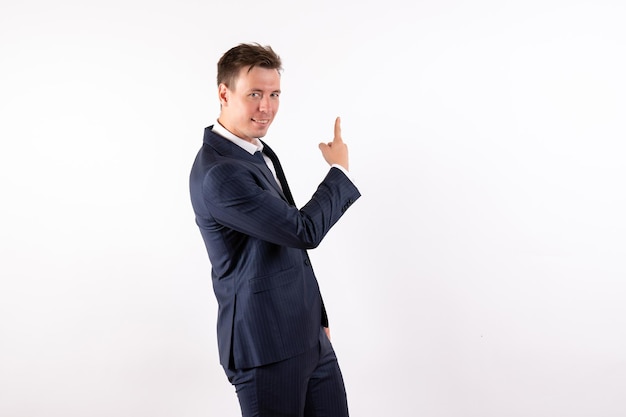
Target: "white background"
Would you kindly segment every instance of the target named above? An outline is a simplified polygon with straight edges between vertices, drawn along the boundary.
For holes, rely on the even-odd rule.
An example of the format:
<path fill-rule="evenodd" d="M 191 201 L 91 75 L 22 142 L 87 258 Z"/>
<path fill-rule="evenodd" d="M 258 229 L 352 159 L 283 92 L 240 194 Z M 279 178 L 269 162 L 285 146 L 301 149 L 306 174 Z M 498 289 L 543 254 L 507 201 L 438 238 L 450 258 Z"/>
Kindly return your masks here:
<path fill-rule="evenodd" d="M 507 416 L 626 416 L 626 222 L 625 218 L 626 8 L 623 1 L 324 1 L 19 1 L 3 0 L 0 9 L 0 417 L 159 417 L 238 416 L 237 398 L 218 364 L 215 331 L 216 306 L 210 283 L 210 267 L 188 198 L 188 174 L 206 127 L 218 116 L 214 66 L 223 52 L 242 41 L 271 44 L 284 60 L 282 107 L 266 139 L 281 156 L 297 202 L 303 206 L 327 170 L 316 144 L 332 139 L 333 118 L 342 116 L 344 138 L 351 150 L 351 168 L 363 196 L 311 254 L 330 315 L 334 344 L 344 373 L 352 416 L 502 417 Z"/>

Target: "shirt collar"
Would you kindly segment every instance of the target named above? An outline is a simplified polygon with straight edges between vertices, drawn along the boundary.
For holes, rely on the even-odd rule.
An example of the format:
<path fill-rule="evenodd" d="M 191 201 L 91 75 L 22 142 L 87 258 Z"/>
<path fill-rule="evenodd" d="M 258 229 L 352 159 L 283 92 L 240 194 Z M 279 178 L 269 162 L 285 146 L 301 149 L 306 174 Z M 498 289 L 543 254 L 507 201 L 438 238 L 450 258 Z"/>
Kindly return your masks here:
<path fill-rule="evenodd" d="M 255 138 L 257 144 L 251 143 L 235 135 L 224 127 L 217 121 L 211 130 L 214 132 L 237 145 L 253 155 L 255 152 L 263 150 L 263 145 L 261 141 L 257 138 Z"/>

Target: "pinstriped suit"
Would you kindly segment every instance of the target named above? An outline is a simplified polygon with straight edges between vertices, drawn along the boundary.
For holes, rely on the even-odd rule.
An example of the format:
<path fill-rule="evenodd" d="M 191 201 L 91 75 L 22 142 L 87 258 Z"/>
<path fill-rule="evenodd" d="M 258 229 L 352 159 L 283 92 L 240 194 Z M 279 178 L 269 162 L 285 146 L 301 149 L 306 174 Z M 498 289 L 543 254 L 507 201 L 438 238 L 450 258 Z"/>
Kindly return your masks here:
<path fill-rule="evenodd" d="M 236 145 L 213 132 L 211 126 L 206 128 L 202 147 L 196 157 L 190 175 L 190 190 L 193 209 L 211 261 L 213 287 L 219 305 L 217 331 L 221 365 L 230 370 L 256 367 L 290 358 L 311 349 L 318 341 L 320 325 L 328 325 L 318 285 L 306 251 L 317 246 L 350 205 L 360 197 L 359 191 L 341 170 L 332 167 L 308 203 L 300 209 L 295 207 L 286 181 L 282 180 L 282 191 L 263 162 Z M 281 170 L 278 161 L 274 160 L 277 172 Z M 264 144 L 267 154 L 272 154 L 271 149 Z"/>

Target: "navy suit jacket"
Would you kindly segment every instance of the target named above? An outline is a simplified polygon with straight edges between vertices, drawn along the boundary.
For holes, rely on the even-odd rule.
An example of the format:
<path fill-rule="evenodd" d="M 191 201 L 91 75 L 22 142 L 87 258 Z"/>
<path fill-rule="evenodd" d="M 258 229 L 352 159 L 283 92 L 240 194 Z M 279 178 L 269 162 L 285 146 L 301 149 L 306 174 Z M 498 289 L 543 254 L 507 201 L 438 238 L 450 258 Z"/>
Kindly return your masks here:
<path fill-rule="evenodd" d="M 340 169 L 331 168 L 308 203 L 299 210 L 294 204 L 285 181 L 282 192 L 268 168 L 263 162 L 230 141 L 214 133 L 211 126 L 205 129 L 203 144 L 196 157 L 190 175 L 190 193 L 197 224 L 203 237 L 212 267 L 212 283 L 219 307 L 217 329 L 220 362 L 225 368 L 238 369 L 254 367 L 279 361 L 302 353 L 317 343 L 321 324 L 327 327 L 327 320 L 317 281 L 306 250 L 318 246 L 326 234 L 354 201 L 360 197 L 359 191 Z M 273 153 L 265 143 L 264 153 Z"/>

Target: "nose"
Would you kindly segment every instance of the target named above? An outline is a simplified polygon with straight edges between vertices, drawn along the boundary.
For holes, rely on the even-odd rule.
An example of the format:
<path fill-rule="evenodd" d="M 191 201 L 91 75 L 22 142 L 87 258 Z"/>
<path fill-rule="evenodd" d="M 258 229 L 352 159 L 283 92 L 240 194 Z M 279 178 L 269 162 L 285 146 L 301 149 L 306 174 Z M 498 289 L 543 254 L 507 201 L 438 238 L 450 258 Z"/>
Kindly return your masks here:
<path fill-rule="evenodd" d="M 259 110 L 262 112 L 267 112 L 270 108 L 271 103 L 270 102 L 270 98 L 268 95 L 264 95 L 261 99 L 259 103 Z"/>

